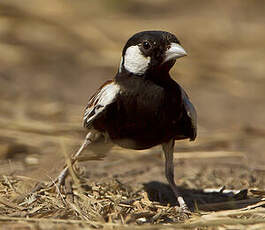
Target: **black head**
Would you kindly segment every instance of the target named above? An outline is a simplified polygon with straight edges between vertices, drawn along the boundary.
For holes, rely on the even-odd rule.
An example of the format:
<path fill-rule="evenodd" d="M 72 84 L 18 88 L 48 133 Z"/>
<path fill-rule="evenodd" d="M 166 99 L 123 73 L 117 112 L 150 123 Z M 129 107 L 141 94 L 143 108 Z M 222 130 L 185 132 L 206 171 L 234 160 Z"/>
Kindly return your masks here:
<path fill-rule="evenodd" d="M 149 72 L 154 72 L 162 69 L 168 71 L 175 63 L 176 59 L 187 55 L 184 49 L 180 45 L 180 43 L 176 36 L 168 32 L 162 31 L 144 31 L 135 34 L 128 40 L 123 50 L 122 54 L 122 58 L 120 66 L 120 71 L 127 71 L 133 73 L 137 75 L 143 75 Z"/>

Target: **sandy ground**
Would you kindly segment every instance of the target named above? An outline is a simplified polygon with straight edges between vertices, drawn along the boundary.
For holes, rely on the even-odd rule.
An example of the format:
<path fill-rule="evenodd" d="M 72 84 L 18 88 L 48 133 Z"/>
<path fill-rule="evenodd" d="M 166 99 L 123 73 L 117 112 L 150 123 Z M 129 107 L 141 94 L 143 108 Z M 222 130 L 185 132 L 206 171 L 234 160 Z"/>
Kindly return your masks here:
<path fill-rule="evenodd" d="M 248 189 L 253 188 L 264 189 L 265 155 L 265 90 L 264 63 L 265 59 L 263 5 L 263 1 L 228 1 L 224 5 L 223 1 L 140 1 L 136 0 L 123 3 L 115 0 L 98 2 L 77 1 L 73 2 L 51 1 L 27 1 L 28 3 L 13 0 L 0 2 L 0 151 L 1 175 L 26 176 L 41 181 L 50 181 L 62 168 L 65 161 L 65 153 L 69 155 L 77 149 L 86 133 L 82 127 L 82 114 L 88 98 L 105 80 L 113 78 L 118 68 L 121 51 L 128 38 L 136 32 L 143 30 L 157 29 L 170 31 L 177 36 L 188 53 L 187 57 L 178 61 L 171 73 L 174 79 L 180 83 L 187 91 L 198 112 L 198 137 L 195 142 L 181 141 L 175 145 L 175 166 L 176 182 L 183 189 L 195 189 L 195 193 L 206 188 Z M 115 178 L 136 190 L 146 190 L 147 186 L 163 187 L 165 182 L 163 158 L 159 147 L 139 152 L 114 147 L 104 160 L 83 162 L 79 164 L 79 173 L 91 183 L 107 183 Z M 163 203 L 174 203 L 174 197 L 167 195 L 165 199 L 153 199 Z M 104 146 L 99 146 L 99 153 L 105 154 Z M 91 156 L 88 149 L 84 156 Z"/>

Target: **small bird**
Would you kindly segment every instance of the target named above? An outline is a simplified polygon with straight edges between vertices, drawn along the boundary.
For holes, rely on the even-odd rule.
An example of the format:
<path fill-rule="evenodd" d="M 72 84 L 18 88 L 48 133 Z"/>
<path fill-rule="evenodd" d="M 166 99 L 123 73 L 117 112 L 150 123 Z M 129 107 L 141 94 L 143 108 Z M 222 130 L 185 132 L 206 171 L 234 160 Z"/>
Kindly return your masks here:
<path fill-rule="evenodd" d="M 83 121 L 84 127 L 89 130 L 84 142 L 76 154 L 72 157 L 72 164 L 76 161 L 83 149 L 103 136 L 112 143 L 125 148 L 138 150 L 147 149 L 157 145 L 161 145 L 165 156 L 165 174 L 171 188 L 176 196 L 182 212 L 190 212 L 174 181 L 174 169 L 173 160 L 174 144 L 175 140 L 186 139 L 195 140 L 197 132 L 197 117 L 195 109 L 183 88 L 171 78 L 169 72 L 175 63 L 177 59 L 187 55 L 176 36 L 168 32 L 162 31 L 144 31 L 135 34 L 129 39 L 123 49 L 120 65 L 117 73 L 114 79 L 105 82 L 95 93 L 89 100 L 88 104 L 85 110 Z M 63 183 L 68 171 L 67 166 L 58 177 L 58 181 L 60 185 Z"/>

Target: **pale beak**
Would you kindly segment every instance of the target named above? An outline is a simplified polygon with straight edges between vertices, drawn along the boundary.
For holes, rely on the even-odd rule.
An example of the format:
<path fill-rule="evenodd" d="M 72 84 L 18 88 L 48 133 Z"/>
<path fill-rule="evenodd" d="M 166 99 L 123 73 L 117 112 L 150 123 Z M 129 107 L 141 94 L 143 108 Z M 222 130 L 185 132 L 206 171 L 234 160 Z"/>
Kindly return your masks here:
<path fill-rule="evenodd" d="M 169 48 L 166 52 L 165 54 L 165 58 L 163 62 L 164 63 L 171 60 L 175 59 L 180 58 L 187 55 L 187 54 L 183 47 L 180 45 L 176 43 L 171 43 L 170 47 Z"/>

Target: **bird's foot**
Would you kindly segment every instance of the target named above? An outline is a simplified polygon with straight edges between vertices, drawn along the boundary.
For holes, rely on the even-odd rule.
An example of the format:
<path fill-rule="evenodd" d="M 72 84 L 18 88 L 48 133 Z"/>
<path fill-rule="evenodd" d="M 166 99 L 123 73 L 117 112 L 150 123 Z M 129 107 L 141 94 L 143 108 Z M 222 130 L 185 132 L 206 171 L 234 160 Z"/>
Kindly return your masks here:
<path fill-rule="evenodd" d="M 56 180 L 56 183 L 59 188 L 63 185 L 65 184 L 65 180 L 67 176 L 69 171 L 68 172 L 68 167 L 67 167 L 63 169 L 59 175 Z"/>
<path fill-rule="evenodd" d="M 180 216 L 179 214 L 179 219 L 180 221 L 184 221 L 190 218 L 192 214 L 192 213 L 189 209 L 187 205 L 184 203 L 184 204 L 180 206 L 179 212 Z"/>
<path fill-rule="evenodd" d="M 66 178 L 69 172 L 68 167 L 65 167 L 60 173 L 53 181 L 52 179 L 52 182 L 48 184 L 48 188 L 54 188 L 58 191 L 57 192 L 61 193 L 62 191 L 62 189 L 61 189 L 65 184 Z"/>
<path fill-rule="evenodd" d="M 63 203 L 67 204 L 66 203 L 66 201 L 68 201 L 73 202 L 74 200 L 73 189 L 72 184 L 73 186 L 73 182 L 72 177 L 68 177 L 69 173 L 69 171 L 68 167 L 65 167 L 57 177 L 57 178 L 52 181 L 48 186 L 49 189 L 55 190 L 60 198 L 62 199 Z"/>

